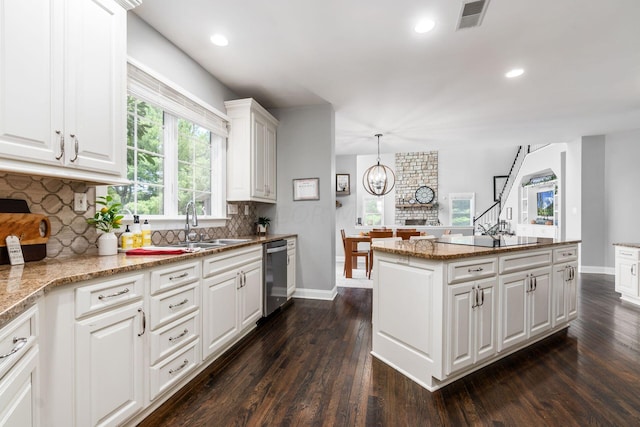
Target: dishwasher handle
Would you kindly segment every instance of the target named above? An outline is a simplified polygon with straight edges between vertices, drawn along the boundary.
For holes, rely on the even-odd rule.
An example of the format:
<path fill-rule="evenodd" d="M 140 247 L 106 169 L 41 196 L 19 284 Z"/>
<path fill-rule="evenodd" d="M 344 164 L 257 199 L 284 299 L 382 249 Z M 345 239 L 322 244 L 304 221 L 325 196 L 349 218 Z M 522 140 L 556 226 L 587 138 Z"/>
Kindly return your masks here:
<path fill-rule="evenodd" d="M 268 248 L 266 251 L 267 254 L 275 253 L 280 252 L 287 251 L 287 247 L 286 246 L 282 246 L 280 247 L 272 248 Z"/>

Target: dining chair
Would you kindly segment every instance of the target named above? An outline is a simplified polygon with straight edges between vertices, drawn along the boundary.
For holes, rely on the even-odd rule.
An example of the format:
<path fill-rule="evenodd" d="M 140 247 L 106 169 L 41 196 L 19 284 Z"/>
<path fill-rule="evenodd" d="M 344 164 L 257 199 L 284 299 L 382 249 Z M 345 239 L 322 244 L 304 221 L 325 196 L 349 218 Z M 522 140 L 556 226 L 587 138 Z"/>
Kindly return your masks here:
<path fill-rule="evenodd" d="M 413 236 L 420 236 L 421 232 L 414 229 L 398 229 L 396 232 L 396 236 L 400 237 L 404 240 L 408 240 Z"/>
<path fill-rule="evenodd" d="M 402 241 L 402 237 L 395 237 L 389 236 L 387 237 L 371 237 L 371 243 L 369 251 L 369 267 L 368 271 L 367 276 L 370 280 L 371 276 L 371 273 L 373 265 L 373 250 L 371 247 L 372 244 L 376 242 L 385 241 Z"/>
<path fill-rule="evenodd" d="M 346 276 L 347 267 L 346 260 L 349 255 L 353 258 L 354 262 L 352 262 L 352 269 L 353 267 L 357 268 L 357 261 L 358 257 L 363 257 L 365 261 L 365 269 L 368 277 L 370 268 L 369 263 L 369 250 L 361 250 L 355 249 L 355 251 L 353 247 L 347 248 L 346 237 L 345 229 L 341 229 L 341 234 L 342 238 L 345 261 L 343 271 L 343 275 Z"/>

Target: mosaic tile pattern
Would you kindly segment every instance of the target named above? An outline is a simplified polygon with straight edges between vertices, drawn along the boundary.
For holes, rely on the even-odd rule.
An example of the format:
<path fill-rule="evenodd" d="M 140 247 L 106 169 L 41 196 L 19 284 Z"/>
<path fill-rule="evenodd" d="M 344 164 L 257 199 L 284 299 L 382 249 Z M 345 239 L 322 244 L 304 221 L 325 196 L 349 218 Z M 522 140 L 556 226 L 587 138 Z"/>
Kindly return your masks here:
<path fill-rule="evenodd" d="M 95 228 L 87 224 L 86 220 L 95 214 L 95 188 L 84 183 L 53 178 L 11 174 L 0 172 L 0 198 L 25 199 L 31 212 L 47 215 L 51 223 L 51 233 L 47 246 L 47 258 L 60 258 L 84 254 L 97 254 L 97 242 L 98 234 Z M 255 234 L 254 223 L 257 217 L 257 205 L 251 202 L 238 203 L 238 212 L 244 212 L 244 206 L 249 204 L 249 215 L 240 214 L 230 215 L 225 227 L 198 228 L 196 231 L 203 234 L 205 239 L 246 236 Z M 152 241 L 154 245 L 165 245 L 185 240 L 183 229 L 178 230 L 153 230 Z M 78 213 L 73 210 L 73 200 L 75 192 L 86 193 L 90 208 L 86 212 Z"/>

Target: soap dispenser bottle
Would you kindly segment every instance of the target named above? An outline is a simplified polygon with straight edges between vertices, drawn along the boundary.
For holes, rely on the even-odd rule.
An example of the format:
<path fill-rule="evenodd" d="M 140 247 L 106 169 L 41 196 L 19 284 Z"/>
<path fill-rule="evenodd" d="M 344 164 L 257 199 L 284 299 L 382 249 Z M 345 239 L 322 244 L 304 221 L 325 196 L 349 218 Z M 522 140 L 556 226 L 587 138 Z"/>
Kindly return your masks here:
<path fill-rule="evenodd" d="M 133 244 L 133 234 L 130 230 L 128 225 L 126 225 L 126 231 L 122 233 L 121 238 L 121 248 L 124 250 L 133 249 L 134 245 Z"/>
<path fill-rule="evenodd" d="M 133 246 L 134 248 L 138 248 L 142 246 L 142 233 L 138 215 L 133 215 L 134 220 L 133 223 L 131 231 L 133 234 Z"/>
<path fill-rule="evenodd" d="M 145 219 L 143 224 L 141 225 L 142 245 L 143 247 L 150 246 L 151 246 L 151 227 L 147 219 Z"/>

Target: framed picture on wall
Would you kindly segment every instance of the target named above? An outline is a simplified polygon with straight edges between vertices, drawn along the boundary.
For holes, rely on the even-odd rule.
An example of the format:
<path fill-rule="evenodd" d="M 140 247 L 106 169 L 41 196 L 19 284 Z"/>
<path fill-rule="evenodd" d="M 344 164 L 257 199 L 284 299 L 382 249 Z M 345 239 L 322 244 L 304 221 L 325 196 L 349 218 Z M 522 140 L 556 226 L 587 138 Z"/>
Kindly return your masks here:
<path fill-rule="evenodd" d="M 345 195 L 350 195 L 350 174 L 336 174 L 336 196 Z"/>
<path fill-rule="evenodd" d="M 293 201 L 315 200 L 319 200 L 319 178 L 305 178 L 303 179 L 293 179 Z"/>

